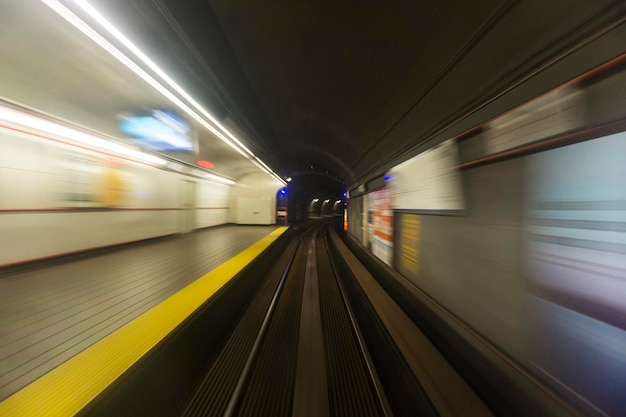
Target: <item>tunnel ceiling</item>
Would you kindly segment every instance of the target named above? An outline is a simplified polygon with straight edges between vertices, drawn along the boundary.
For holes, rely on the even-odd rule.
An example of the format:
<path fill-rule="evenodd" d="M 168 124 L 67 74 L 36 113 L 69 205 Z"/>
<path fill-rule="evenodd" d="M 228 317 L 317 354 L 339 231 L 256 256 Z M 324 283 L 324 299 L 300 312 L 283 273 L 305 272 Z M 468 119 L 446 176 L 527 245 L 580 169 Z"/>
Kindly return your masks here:
<path fill-rule="evenodd" d="M 251 149 L 282 176 L 311 175 L 352 186 L 381 174 L 385 169 L 454 132 L 455 124 L 487 101 L 610 22 L 624 16 L 623 1 L 493 0 L 458 1 L 412 0 L 390 2 L 309 0 L 290 2 L 247 0 L 95 0 L 91 2 L 112 17 L 116 23 L 161 63 L 220 118 L 238 127 Z"/>
<path fill-rule="evenodd" d="M 578 2 L 577 8 L 568 2 L 479 0 L 475 1 L 402 1 L 388 2 L 311 0 L 297 2 L 209 0 L 187 2 L 179 1 L 157 2 L 166 7 L 213 68 L 223 65 L 237 76 L 222 82 L 224 88 L 237 96 L 248 95 L 247 99 L 232 103 L 257 131 L 258 138 L 281 174 L 293 176 L 300 172 L 327 174 L 348 185 L 373 175 L 402 152 L 410 149 L 463 111 L 481 102 L 545 58 L 548 48 L 581 27 L 595 14 L 610 6 L 610 2 Z M 225 43 L 230 56 L 213 63 L 209 44 L 218 38 Z M 411 119 L 415 129 L 402 132 L 400 125 L 406 117 Z"/>

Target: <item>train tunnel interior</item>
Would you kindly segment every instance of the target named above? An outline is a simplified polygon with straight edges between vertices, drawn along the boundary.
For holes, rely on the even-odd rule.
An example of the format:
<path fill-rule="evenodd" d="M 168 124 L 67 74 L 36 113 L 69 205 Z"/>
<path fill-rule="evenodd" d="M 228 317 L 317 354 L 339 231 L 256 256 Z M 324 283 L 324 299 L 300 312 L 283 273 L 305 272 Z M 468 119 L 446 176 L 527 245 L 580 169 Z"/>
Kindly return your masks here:
<path fill-rule="evenodd" d="M 211 114 L 238 135 L 247 147 L 282 178 L 293 178 L 292 205 L 302 205 L 313 196 L 298 191 L 318 182 L 323 189 L 334 182 L 333 197 L 383 175 L 392 166 L 550 89 L 558 79 L 518 94 L 506 103 L 490 107 L 489 103 L 603 25 L 608 17 L 619 14 L 619 2 L 583 3 L 574 8 L 559 2 L 538 5 L 531 1 L 429 2 L 402 1 L 389 5 L 354 2 L 301 2 L 290 4 L 245 2 L 136 0 L 91 2 L 114 25 L 207 108 Z M 120 114 L 137 113 L 153 108 L 171 108 L 173 104 L 134 81 L 135 77 L 103 57 L 106 53 L 88 46 L 88 41 L 69 34 L 36 33 L 33 29 L 43 19 L 58 27 L 66 25 L 45 9 L 7 2 L 3 16 L 6 35 L 15 41 L 5 45 L 6 62 L 14 63 L 16 68 L 5 68 L 23 83 L 6 76 L 5 96 L 116 136 L 121 134 L 115 124 Z M 198 160 L 208 161 L 215 171 L 232 178 L 241 177 L 247 169 L 203 131 L 199 135 L 199 153 L 177 153 L 172 157 L 196 165 Z M 86 12 L 70 4 L 66 5 L 82 17 Z M 560 73 L 560 82 L 565 82 L 575 74 Z M 40 42 L 36 36 L 48 36 L 48 42 Z M 30 70 L 20 70 L 27 58 Z M 18 25 L 21 19 L 29 20 L 31 25 Z M 31 91 L 24 91 L 23 84 L 31 84 Z M 97 25 L 91 16 L 86 20 Z"/>
<path fill-rule="evenodd" d="M 295 2 L 206 0 L 0 0 L 0 286 L 17 283 L 16 273 L 38 269 L 60 257 L 121 246 L 154 241 L 165 246 L 178 239 L 200 240 L 200 233 L 215 233 L 214 247 L 255 240 L 244 233 L 283 223 L 296 230 L 308 221 L 343 217 L 344 239 L 369 270 L 382 274 L 381 284 L 413 319 L 428 330 L 428 336 L 484 398 L 503 381 L 503 390 L 520 405 L 528 398 L 549 398 L 549 404 L 517 410 L 517 416 L 537 409 L 550 415 L 620 416 L 626 413 L 623 387 L 626 383 L 625 268 L 624 131 L 626 127 L 626 3 L 619 0 L 578 1 L 494 0 L 401 0 L 392 2 L 305 0 Z M 500 399 L 487 405 L 504 415 L 515 406 Z M 191 255 L 180 254 L 181 269 Z"/>

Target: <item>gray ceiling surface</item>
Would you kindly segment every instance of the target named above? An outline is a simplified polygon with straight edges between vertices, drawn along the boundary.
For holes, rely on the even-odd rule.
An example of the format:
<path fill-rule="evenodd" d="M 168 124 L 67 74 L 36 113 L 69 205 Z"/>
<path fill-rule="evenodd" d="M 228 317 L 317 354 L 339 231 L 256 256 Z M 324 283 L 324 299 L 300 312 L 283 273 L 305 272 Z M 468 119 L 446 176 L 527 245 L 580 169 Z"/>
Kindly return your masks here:
<path fill-rule="evenodd" d="M 397 1 L 317 0 L 284 1 L 266 0 L 95 0 L 91 1 L 161 63 L 218 117 L 238 126 L 250 148 L 282 176 L 314 175 L 329 178 L 348 187 L 369 180 L 403 159 L 463 128 L 461 121 L 514 84 L 556 60 L 567 51 L 584 44 L 610 26 L 624 25 L 625 2 L 606 0 L 401 0 Z M 551 82 L 562 82 L 586 69 L 582 64 L 570 73 L 562 70 Z M 502 106 L 491 113 L 508 110 Z"/>

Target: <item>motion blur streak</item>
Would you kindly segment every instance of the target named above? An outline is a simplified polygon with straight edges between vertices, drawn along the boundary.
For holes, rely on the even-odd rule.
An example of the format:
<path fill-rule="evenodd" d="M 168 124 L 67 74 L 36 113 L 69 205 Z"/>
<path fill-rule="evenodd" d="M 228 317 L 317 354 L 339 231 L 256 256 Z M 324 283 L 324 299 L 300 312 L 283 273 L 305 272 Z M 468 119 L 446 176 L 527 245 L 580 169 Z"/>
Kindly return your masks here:
<path fill-rule="evenodd" d="M 114 142 L 91 135 L 27 114 L 4 106 L 0 106 L 0 120 L 21 126 L 35 129 L 41 132 L 55 136 L 54 140 L 59 140 L 64 141 L 68 140 L 72 143 L 77 143 L 101 150 L 102 150 L 139 161 L 157 165 L 164 165 L 166 160 L 128 147 Z"/>
<path fill-rule="evenodd" d="M 352 193 L 348 210 L 348 231 L 373 253 L 482 336 L 484 344 L 494 347 L 531 374 L 536 386 L 543 386 L 588 416 L 626 416 L 626 213 L 626 90 L 626 65 L 623 54 L 597 69 L 592 69 L 571 81 L 504 113 L 469 132 L 426 151 L 390 169 L 369 192 Z"/>
<path fill-rule="evenodd" d="M 111 34 L 125 46 L 160 77 L 171 87 L 195 107 L 199 111 L 220 129 L 224 133 L 232 139 L 237 145 L 251 156 L 254 157 L 253 153 L 224 127 L 194 99 L 187 93 L 173 80 L 164 72 L 148 57 L 116 28 L 100 13 L 84 0 L 74 0 L 74 2 L 91 16 Z"/>
<path fill-rule="evenodd" d="M 262 170 L 284 185 L 286 185 L 283 179 L 257 157 L 244 145 L 237 139 L 187 93 L 144 54 L 95 9 L 84 1 L 76 0 L 74 2 L 89 14 L 111 34 L 125 46 L 160 77 L 180 94 L 214 124 L 217 128 L 200 116 L 171 92 L 89 26 L 58 1 L 54 0 L 41 0 L 48 6 L 117 59 L 145 81 L 175 104 L 187 114 L 244 157 L 250 160 Z M 227 138 L 225 134 L 232 139 Z"/>
<path fill-rule="evenodd" d="M 204 175 L 210 179 L 226 184 L 231 185 L 235 184 L 235 181 L 230 180 L 213 174 L 208 173 Z"/>
<path fill-rule="evenodd" d="M 623 182 L 626 177 L 626 132 L 615 134 L 538 154 L 530 158 L 528 169 L 529 179 L 527 201 L 527 262 L 525 266 L 534 289 L 529 298 L 536 328 L 536 340 L 531 353 L 533 364 L 541 374 L 585 398 L 594 398 L 610 405 L 611 415 L 618 415 L 626 409 L 623 390 L 626 385 L 626 280 L 626 189 Z"/>

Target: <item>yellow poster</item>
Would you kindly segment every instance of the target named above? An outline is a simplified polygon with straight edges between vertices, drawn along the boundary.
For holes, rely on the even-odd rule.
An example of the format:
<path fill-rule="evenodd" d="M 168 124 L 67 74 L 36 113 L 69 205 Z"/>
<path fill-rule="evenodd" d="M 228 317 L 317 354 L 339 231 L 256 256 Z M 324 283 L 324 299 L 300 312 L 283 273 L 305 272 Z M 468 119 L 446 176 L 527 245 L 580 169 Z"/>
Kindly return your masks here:
<path fill-rule="evenodd" d="M 400 244 L 399 269 L 403 272 L 408 273 L 415 276 L 419 275 L 420 267 L 420 251 L 419 247 L 420 231 L 420 216 L 415 214 L 400 214 Z"/>

